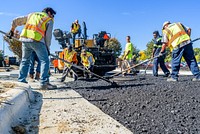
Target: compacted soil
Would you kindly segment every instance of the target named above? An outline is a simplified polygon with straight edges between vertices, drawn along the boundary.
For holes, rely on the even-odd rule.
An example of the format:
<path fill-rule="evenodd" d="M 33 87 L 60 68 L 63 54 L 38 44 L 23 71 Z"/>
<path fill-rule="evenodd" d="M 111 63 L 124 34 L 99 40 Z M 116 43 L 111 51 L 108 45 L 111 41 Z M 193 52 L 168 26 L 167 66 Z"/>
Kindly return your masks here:
<path fill-rule="evenodd" d="M 200 134 L 200 82 L 191 82 L 192 76 L 180 76 L 178 82 L 167 82 L 165 77 L 161 76 L 155 77 L 148 75 L 136 75 L 138 76 L 127 77 L 120 80 L 122 78 L 116 78 L 119 87 L 112 87 L 110 83 L 100 80 L 94 79 L 89 81 L 83 80 L 79 80 L 75 82 L 70 82 L 66 83 L 66 86 L 75 90 L 81 94 L 85 98 L 92 103 L 98 107 L 103 111 L 121 123 L 135 134 L 139 134 L 143 133 L 152 134 L 162 133 L 173 134 Z"/>

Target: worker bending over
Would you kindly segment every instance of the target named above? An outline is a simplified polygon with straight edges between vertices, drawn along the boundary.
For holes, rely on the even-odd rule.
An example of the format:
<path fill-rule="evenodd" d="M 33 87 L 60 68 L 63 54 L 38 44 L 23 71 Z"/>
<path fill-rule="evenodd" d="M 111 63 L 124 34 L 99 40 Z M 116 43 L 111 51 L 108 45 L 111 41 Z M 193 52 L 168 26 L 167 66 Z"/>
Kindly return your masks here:
<path fill-rule="evenodd" d="M 178 81 L 178 74 L 180 69 L 180 65 L 181 59 L 183 56 L 185 60 L 186 61 L 188 66 L 195 77 L 195 78 L 192 79 L 192 81 L 200 81 L 200 72 L 197 64 L 196 59 L 194 55 L 194 51 L 192 45 L 190 36 L 191 34 L 191 29 L 186 27 L 182 24 L 178 22 L 179 23 L 171 23 L 168 21 L 167 21 L 163 23 L 163 39 L 162 37 L 163 46 L 162 44 L 161 54 L 165 52 L 164 51 L 167 46 L 171 48 L 172 50 L 172 60 L 171 65 L 172 63 L 172 69 L 171 78 L 168 78 L 167 81 Z"/>
<path fill-rule="evenodd" d="M 92 54 L 91 53 L 86 51 L 86 49 L 82 49 L 81 54 L 81 62 L 86 70 L 93 72 L 93 71 L 95 60 Z M 89 78 L 89 74 L 85 72 L 84 73 L 85 77 L 88 78 Z"/>
<path fill-rule="evenodd" d="M 64 49 L 64 60 L 65 60 L 70 63 L 75 64 L 79 63 L 78 62 L 77 57 L 77 52 L 74 50 L 73 50 L 71 45 L 68 45 L 67 48 Z M 61 80 L 61 82 L 64 82 L 66 77 L 67 75 L 68 77 L 68 73 L 72 73 L 74 80 L 75 81 L 76 81 L 78 77 L 76 73 L 75 72 L 75 68 L 71 65 L 67 63 L 65 63 L 65 68 L 64 66 L 63 74 Z"/>

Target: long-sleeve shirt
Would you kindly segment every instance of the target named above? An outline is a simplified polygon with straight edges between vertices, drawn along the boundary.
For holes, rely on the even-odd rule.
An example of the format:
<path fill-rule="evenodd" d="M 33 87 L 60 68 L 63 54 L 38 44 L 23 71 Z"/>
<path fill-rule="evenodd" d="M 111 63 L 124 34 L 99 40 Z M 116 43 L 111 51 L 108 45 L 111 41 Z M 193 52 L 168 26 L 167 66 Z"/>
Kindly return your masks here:
<path fill-rule="evenodd" d="M 53 26 L 53 21 L 51 20 L 47 22 L 45 35 L 44 38 L 42 38 L 40 42 L 45 43 L 49 50 L 51 43 L 52 34 Z M 28 17 L 30 14 L 27 16 L 22 16 L 18 17 L 13 20 L 11 25 L 13 26 L 11 27 L 15 29 L 17 26 L 21 26 L 26 24 Z M 23 42 L 34 42 L 34 40 L 29 38 L 20 37 L 20 40 Z"/>
<path fill-rule="evenodd" d="M 157 36 L 157 37 L 153 39 L 154 44 L 153 55 L 154 56 L 160 55 L 158 54 L 160 53 L 162 46 L 162 41 L 161 43 L 162 37 L 161 36 Z"/>

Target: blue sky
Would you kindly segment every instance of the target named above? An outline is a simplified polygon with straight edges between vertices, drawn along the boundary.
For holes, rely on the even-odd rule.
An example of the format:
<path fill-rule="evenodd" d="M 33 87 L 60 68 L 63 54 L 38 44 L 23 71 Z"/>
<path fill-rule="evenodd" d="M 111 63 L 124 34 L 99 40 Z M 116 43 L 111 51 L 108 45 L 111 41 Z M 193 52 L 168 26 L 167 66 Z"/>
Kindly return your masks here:
<path fill-rule="evenodd" d="M 0 29 L 6 32 L 9 31 L 12 19 L 18 16 L 22 16 L 32 12 L 39 11 L 48 6 L 53 8 L 57 13 L 55 17 L 54 29 L 59 28 L 66 31 L 69 31 L 72 22 L 76 19 L 78 19 L 80 24 L 85 20 L 87 27 L 87 31 L 89 38 L 92 38 L 93 34 L 97 33 L 101 31 L 106 31 L 110 33 L 112 37 L 114 37 L 118 39 L 122 45 L 123 50 L 125 46 L 125 37 L 130 34 L 132 43 L 140 50 L 146 49 L 146 45 L 153 37 L 152 32 L 158 29 L 161 34 L 162 25 L 164 21 L 169 20 L 172 22 L 181 22 L 188 27 L 192 28 L 192 39 L 200 37 L 200 1 L 198 0 L 185 1 L 179 0 L 169 0 L 165 1 L 151 0 L 88 0 L 67 0 L 63 1 L 53 0 L 36 0 L 32 1 L 26 0 L 8 0 L 2 2 L 0 6 Z M 60 47 L 53 37 L 52 39 L 51 50 L 52 54 L 55 51 L 60 50 Z M 9 51 L 6 43 L 5 55 L 13 55 Z M 2 36 L 0 36 L 0 50 L 2 50 L 3 46 Z M 199 47 L 200 42 L 194 42 L 194 47 Z M 22 27 L 19 27 L 18 30 L 21 30 Z"/>

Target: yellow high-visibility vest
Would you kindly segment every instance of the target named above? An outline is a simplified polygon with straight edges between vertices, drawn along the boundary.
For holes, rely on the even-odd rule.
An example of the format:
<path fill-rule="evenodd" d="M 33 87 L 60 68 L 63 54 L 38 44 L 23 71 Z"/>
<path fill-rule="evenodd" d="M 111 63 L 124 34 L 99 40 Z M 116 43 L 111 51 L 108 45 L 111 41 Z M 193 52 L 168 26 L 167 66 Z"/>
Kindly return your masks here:
<path fill-rule="evenodd" d="M 70 52 L 69 53 L 68 49 L 65 49 L 64 52 L 64 59 L 69 62 L 71 63 L 75 62 L 73 63 L 77 63 L 77 56 L 76 58 L 77 52 L 73 50 Z M 66 63 L 64 64 L 67 65 L 69 68 L 70 66 L 70 65 Z"/>
<path fill-rule="evenodd" d="M 32 13 L 28 15 L 28 17 L 26 25 L 24 27 L 20 36 L 23 37 L 32 39 L 36 41 L 40 41 L 45 35 L 46 29 L 46 24 L 49 20 L 53 19 L 49 17 L 46 13 L 42 12 L 34 12 L 36 13 Z"/>
<path fill-rule="evenodd" d="M 73 27 L 71 31 L 73 33 L 77 33 L 80 27 L 80 25 L 78 24 L 73 23 Z"/>
<path fill-rule="evenodd" d="M 168 27 L 163 30 L 163 34 L 164 33 L 166 34 L 169 41 L 168 44 L 169 48 L 171 46 L 172 48 L 176 48 L 177 46 L 185 41 L 191 40 L 190 39 L 190 37 L 185 30 L 181 24 L 182 23 L 171 23 L 173 24 L 169 24 Z"/>
<path fill-rule="evenodd" d="M 125 53 L 126 55 L 128 51 L 130 51 L 129 54 L 124 58 L 127 60 L 132 60 L 133 52 L 133 44 L 131 43 L 127 43 L 125 49 Z"/>
<path fill-rule="evenodd" d="M 92 56 L 92 61 L 95 62 L 95 60 L 93 56 L 90 52 L 86 52 L 86 55 L 81 54 L 81 58 L 82 64 L 86 67 L 90 66 L 89 65 L 89 57 Z"/>

